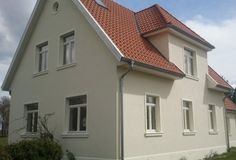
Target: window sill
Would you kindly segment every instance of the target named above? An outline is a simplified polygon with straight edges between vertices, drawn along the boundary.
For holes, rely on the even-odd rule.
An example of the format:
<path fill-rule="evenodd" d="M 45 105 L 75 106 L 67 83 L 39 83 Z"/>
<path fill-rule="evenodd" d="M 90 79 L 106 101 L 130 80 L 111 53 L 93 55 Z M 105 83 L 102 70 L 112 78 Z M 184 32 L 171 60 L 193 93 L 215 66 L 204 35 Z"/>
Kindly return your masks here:
<path fill-rule="evenodd" d="M 39 72 L 33 74 L 33 77 L 37 77 L 45 75 L 49 73 L 49 71 L 48 70 Z"/>
<path fill-rule="evenodd" d="M 183 134 L 185 136 L 195 136 L 196 135 L 196 131 L 184 131 Z"/>
<path fill-rule="evenodd" d="M 70 63 L 72 64 L 68 64 L 57 67 L 56 71 L 57 70 L 58 71 L 62 70 L 76 66 L 77 63 Z"/>
<path fill-rule="evenodd" d="M 39 134 L 37 133 L 24 133 L 20 135 L 22 138 L 38 138 L 39 136 Z"/>
<path fill-rule="evenodd" d="M 209 131 L 209 135 L 218 135 L 218 132 L 216 131 Z"/>
<path fill-rule="evenodd" d="M 199 81 L 199 78 L 194 76 L 188 75 L 185 76 L 185 77 L 192 80 Z"/>
<path fill-rule="evenodd" d="M 162 132 L 150 132 L 152 133 L 148 132 L 150 133 L 146 132 L 145 135 L 145 137 L 162 137 L 164 133 Z"/>
<path fill-rule="evenodd" d="M 63 139 L 64 138 L 88 138 L 89 136 L 90 135 L 86 132 L 77 132 L 69 133 L 71 132 L 66 132 L 61 135 Z"/>

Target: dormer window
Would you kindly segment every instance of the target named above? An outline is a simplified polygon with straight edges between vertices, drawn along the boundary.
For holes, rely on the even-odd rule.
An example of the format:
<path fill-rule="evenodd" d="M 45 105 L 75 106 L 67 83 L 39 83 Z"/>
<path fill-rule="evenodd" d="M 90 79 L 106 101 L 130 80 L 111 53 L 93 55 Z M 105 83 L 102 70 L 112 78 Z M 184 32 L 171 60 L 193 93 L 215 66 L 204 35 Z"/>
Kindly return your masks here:
<path fill-rule="evenodd" d="M 185 63 L 184 64 L 185 74 L 188 76 L 195 77 L 196 75 L 196 57 L 195 52 L 192 51 L 188 49 L 184 49 L 184 59 Z"/>

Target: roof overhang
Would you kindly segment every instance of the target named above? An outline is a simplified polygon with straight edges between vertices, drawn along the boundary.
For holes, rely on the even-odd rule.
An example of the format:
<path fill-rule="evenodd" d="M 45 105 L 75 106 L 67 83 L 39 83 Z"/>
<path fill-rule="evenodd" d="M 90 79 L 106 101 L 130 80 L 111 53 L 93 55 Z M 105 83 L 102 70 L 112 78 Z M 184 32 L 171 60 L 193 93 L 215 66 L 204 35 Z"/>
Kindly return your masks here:
<path fill-rule="evenodd" d="M 128 67 L 128 63 L 129 65 L 132 61 L 134 63 L 133 66 L 133 70 L 134 70 L 150 74 L 161 77 L 168 79 L 174 80 L 181 79 L 186 75 L 182 74 L 165 70 L 161 68 L 155 67 L 144 63 L 131 60 L 126 58 L 122 58 L 121 61 L 126 63 L 123 63 L 122 66 L 124 66 Z"/>
<path fill-rule="evenodd" d="M 201 39 L 198 38 L 189 34 L 186 32 L 173 25 L 167 25 L 166 27 L 160 28 L 156 30 L 143 34 L 143 37 L 148 37 L 159 34 L 165 32 L 171 33 L 172 34 L 180 38 L 197 46 L 202 49 L 207 50 L 205 51 L 210 51 L 214 49 L 215 49 L 215 47 L 209 43 L 201 40 Z"/>
<path fill-rule="evenodd" d="M 208 74 L 206 75 L 207 79 L 207 85 L 209 89 L 217 91 L 226 93 L 231 91 L 231 89 L 220 85 L 209 75 Z"/>

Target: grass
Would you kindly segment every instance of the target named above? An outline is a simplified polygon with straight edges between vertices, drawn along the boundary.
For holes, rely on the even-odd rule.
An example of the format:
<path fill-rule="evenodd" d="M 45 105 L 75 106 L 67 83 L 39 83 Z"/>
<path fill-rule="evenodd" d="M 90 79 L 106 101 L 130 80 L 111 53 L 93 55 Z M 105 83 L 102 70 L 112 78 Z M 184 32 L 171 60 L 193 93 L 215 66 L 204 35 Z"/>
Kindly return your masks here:
<path fill-rule="evenodd" d="M 0 146 L 4 146 L 7 145 L 7 137 L 0 137 Z"/>
<path fill-rule="evenodd" d="M 236 148 L 231 148 L 229 153 L 225 153 L 220 155 L 213 155 L 208 158 L 203 159 L 206 160 L 236 160 Z"/>

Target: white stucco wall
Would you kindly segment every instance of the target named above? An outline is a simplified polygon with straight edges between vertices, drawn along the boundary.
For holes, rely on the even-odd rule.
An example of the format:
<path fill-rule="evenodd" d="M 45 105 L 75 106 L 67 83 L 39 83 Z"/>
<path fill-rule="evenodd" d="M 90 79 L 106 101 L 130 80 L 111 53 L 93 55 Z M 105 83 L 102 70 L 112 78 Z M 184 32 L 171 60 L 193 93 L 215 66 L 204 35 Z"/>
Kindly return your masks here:
<path fill-rule="evenodd" d="M 177 160 L 183 157 L 193 160 L 201 158 L 213 151 L 219 152 L 220 153 L 226 151 L 226 145 L 224 125 L 223 107 L 224 105 L 222 100 L 224 95 L 220 92 L 207 90 L 206 75 L 208 71 L 207 57 L 206 52 L 188 43 L 170 35 L 169 37 L 170 47 L 169 49 L 172 54 L 172 59 L 180 69 L 183 69 L 184 51 L 184 46 L 192 49 L 196 52 L 197 62 L 197 69 L 198 73 L 197 78 L 193 79 L 185 78 L 175 81 L 169 80 L 135 71 L 131 72 L 126 78 L 125 83 L 125 94 L 124 103 L 125 123 L 125 155 L 127 159 L 138 160 Z M 160 95 L 161 107 L 161 120 L 163 135 L 160 137 L 145 137 L 145 94 Z M 193 104 L 194 127 L 195 135 L 189 136 L 183 136 L 182 98 L 183 99 L 191 100 Z M 216 107 L 216 114 L 218 135 L 209 135 L 208 110 L 208 105 L 213 103 Z"/>
<path fill-rule="evenodd" d="M 26 48 L 24 55 L 16 73 L 11 87 L 12 93 L 10 119 L 9 143 L 20 140 L 24 130 L 17 130 L 24 127 L 23 119 L 24 113 L 24 105 L 30 103 L 39 102 L 39 113 L 42 115 L 49 113 L 56 113 L 49 121 L 50 128 L 54 133 L 57 139 L 62 145 L 64 149 L 68 149 L 77 156 L 82 157 L 95 157 L 105 159 L 114 159 L 118 153 L 117 140 L 117 126 L 116 122 L 117 112 L 116 104 L 117 100 L 117 85 L 116 60 L 82 15 L 70 0 L 58 0 L 60 4 L 59 12 L 56 14 L 52 14 L 52 7 L 54 0 L 48 0 L 42 12 L 41 16 Z M 66 97 L 81 95 L 86 93 L 88 97 L 88 138 L 62 138 L 62 135 L 65 130 L 65 102 Z M 58 71 L 59 61 L 60 35 L 75 30 L 76 56 L 77 64 L 73 67 Z M 35 62 L 35 55 L 36 45 L 48 40 L 49 53 L 48 62 L 48 74 L 37 77 L 33 77 Z"/>

